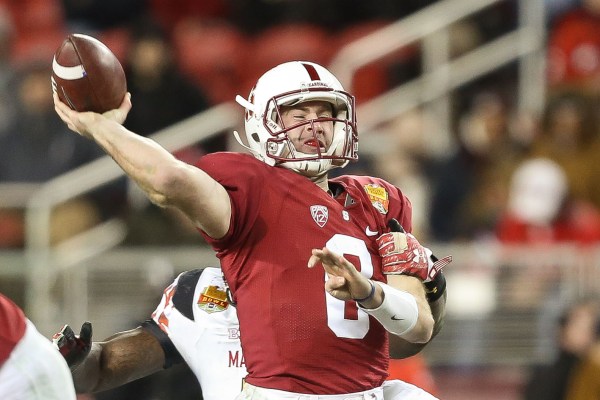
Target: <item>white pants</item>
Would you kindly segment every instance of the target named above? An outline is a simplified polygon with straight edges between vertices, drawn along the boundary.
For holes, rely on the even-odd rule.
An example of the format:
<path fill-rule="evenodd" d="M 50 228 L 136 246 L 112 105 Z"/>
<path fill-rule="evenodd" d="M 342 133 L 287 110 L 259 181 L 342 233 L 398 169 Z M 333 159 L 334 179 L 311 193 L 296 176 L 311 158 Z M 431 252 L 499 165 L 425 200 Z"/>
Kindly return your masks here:
<path fill-rule="evenodd" d="M 258 387 L 245 383 L 242 392 L 237 396 L 235 400 L 439 400 L 427 392 L 415 386 L 399 380 L 386 381 L 382 387 L 358 393 L 337 395 L 316 395 L 302 394 L 264 388 Z"/>
<path fill-rule="evenodd" d="M 9 358 L 0 368 L 0 400 L 75 400 L 76 397 L 71 374 L 66 362 L 58 351 L 47 338 L 40 334 L 32 323 L 28 320 L 24 335 L 12 352 Z"/>
<path fill-rule="evenodd" d="M 377 388 L 364 392 L 339 395 L 316 395 L 295 393 L 259 387 L 244 382 L 242 392 L 237 396 L 235 400 L 384 400 L 382 388 Z"/>
<path fill-rule="evenodd" d="M 400 380 L 390 380 L 383 383 L 384 400 L 439 400 L 428 392 L 418 387 Z"/>

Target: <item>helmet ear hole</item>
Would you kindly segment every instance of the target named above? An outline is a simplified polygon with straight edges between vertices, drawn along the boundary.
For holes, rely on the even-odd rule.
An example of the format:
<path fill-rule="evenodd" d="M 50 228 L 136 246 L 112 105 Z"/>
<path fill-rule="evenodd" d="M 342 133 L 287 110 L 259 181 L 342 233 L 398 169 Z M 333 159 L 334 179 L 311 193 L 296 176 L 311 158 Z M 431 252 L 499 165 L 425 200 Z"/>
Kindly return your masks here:
<path fill-rule="evenodd" d="M 256 142 L 259 143 L 260 141 L 259 135 L 255 132 L 251 134 L 252 139 Z"/>

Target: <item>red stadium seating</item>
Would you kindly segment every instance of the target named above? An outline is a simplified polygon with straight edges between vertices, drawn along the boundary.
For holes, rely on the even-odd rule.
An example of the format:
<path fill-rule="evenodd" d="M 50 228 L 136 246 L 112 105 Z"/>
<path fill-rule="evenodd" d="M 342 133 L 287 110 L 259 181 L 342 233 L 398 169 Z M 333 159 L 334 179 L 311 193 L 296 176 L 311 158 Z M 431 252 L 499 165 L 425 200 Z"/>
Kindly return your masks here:
<path fill-rule="evenodd" d="M 235 27 L 226 22 L 193 18 L 187 18 L 177 23 L 173 32 L 173 39 L 176 59 L 183 72 L 187 74 L 205 90 L 214 103 L 233 100 L 236 94 L 240 94 L 242 78 L 248 51 L 247 40 Z"/>
<path fill-rule="evenodd" d="M 248 67 L 246 71 L 245 88 L 249 91 L 260 75 L 269 69 L 283 62 L 298 60 L 312 61 L 323 65 L 327 64 L 333 52 L 332 44 L 329 36 L 322 28 L 307 24 L 286 24 L 272 27 L 261 33 L 253 39 L 251 47 L 251 57 L 248 61 Z"/>

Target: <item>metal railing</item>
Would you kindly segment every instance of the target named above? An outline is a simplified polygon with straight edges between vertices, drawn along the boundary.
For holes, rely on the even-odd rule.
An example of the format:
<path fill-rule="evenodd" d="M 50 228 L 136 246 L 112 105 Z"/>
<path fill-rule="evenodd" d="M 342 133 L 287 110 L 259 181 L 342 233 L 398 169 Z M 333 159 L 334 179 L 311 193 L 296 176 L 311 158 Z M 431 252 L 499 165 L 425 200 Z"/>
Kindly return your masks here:
<path fill-rule="evenodd" d="M 36 321 L 40 330 L 48 329 L 55 323 L 58 306 L 52 301 L 51 290 L 59 270 L 75 265 L 81 260 L 88 259 L 113 247 L 121 242 L 125 234 L 125 227 L 122 221 L 114 218 L 57 246 L 52 246 L 50 234 L 50 219 L 53 208 L 62 203 L 107 184 L 123 176 L 124 173 L 108 155 L 67 173 L 50 180 L 31 196 L 26 206 L 26 241 L 25 252 L 27 259 L 27 280 L 26 307 L 31 319 Z M 240 114 L 237 106 L 232 103 L 225 103 L 178 123 L 151 136 L 155 140 L 169 151 L 176 151 L 239 125 Z"/>
<path fill-rule="evenodd" d="M 449 94 L 453 89 L 478 78 L 513 61 L 519 60 L 518 108 L 536 113 L 543 109 L 545 98 L 544 49 L 545 39 L 544 8 L 542 0 L 518 0 L 519 22 L 516 29 L 499 37 L 491 43 L 485 44 L 454 60 L 450 59 L 449 29 L 453 24 L 486 8 L 507 0 L 444 0 L 370 34 L 343 47 L 334 58 L 330 66 L 331 71 L 338 77 L 346 89 L 352 92 L 353 77 L 360 68 L 375 62 L 406 46 L 418 43 L 421 48 L 422 75 L 415 79 L 361 106 L 358 111 L 361 132 L 368 132 L 376 128 L 378 124 L 388 121 L 406 111 L 423 104 L 435 116 L 440 129 L 430 134 L 429 146 L 433 154 L 445 154 L 452 146 L 450 100 Z"/>
<path fill-rule="evenodd" d="M 591 294 L 600 294 L 600 247 L 585 248 L 573 245 L 554 245 L 545 247 L 503 246 L 496 242 L 459 244 L 431 244 L 433 251 L 439 255 L 452 254 L 455 261 L 445 269 L 448 285 L 447 314 L 443 331 L 424 351 L 431 365 L 490 365 L 523 366 L 551 359 L 555 347 L 555 331 L 557 317 L 568 305 Z M 76 326 L 86 320 L 93 321 L 96 338 L 104 338 L 117 331 L 129 329 L 147 318 L 158 304 L 163 290 L 178 272 L 203 266 L 216 265 L 217 260 L 209 246 L 113 248 L 73 265 L 72 269 L 56 271 L 56 278 L 65 291 L 54 301 L 56 309 L 50 325 L 40 331 L 49 336 L 65 322 Z M 0 253 L 0 264 L 5 261 L 6 254 Z"/>

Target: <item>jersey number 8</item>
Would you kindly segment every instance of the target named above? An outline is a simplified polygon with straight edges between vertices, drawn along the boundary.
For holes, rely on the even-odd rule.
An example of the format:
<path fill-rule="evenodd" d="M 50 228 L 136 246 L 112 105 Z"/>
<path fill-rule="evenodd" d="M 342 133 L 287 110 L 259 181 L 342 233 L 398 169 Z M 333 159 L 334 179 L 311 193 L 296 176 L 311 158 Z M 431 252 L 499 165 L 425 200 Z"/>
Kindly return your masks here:
<path fill-rule="evenodd" d="M 369 329 L 369 318 L 368 314 L 358 308 L 355 302 L 339 300 L 326 292 L 326 301 L 328 324 L 329 328 L 335 333 L 337 337 L 356 339 L 361 339 L 365 337 Z M 350 236 L 340 234 L 336 234 L 326 243 L 326 247 L 338 254 L 351 255 L 359 258 L 360 266 L 360 273 L 369 279 L 373 277 L 373 267 L 370 254 L 364 241 Z M 349 319 L 345 318 L 346 306 L 354 307 L 357 311 L 357 319 Z M 325 272 L 325 282 L 329 278 Z"/>

